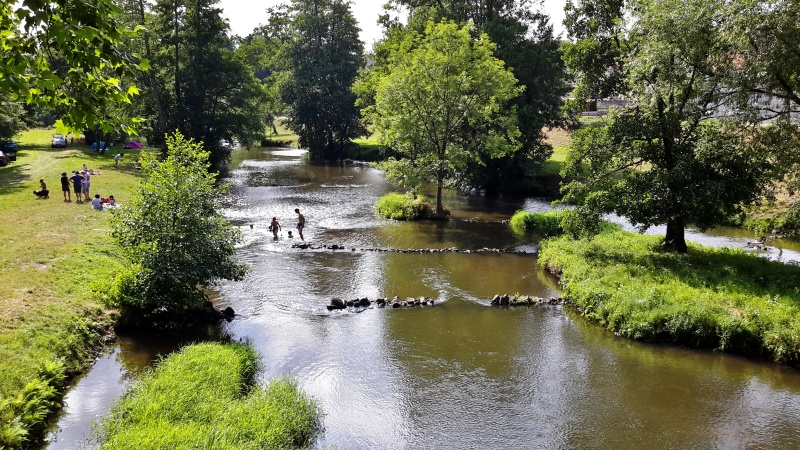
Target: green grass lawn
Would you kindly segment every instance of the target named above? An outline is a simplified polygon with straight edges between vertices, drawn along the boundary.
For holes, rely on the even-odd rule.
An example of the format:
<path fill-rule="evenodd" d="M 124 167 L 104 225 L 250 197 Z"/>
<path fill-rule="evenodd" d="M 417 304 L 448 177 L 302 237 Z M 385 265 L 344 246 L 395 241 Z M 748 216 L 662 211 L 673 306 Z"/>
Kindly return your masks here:
<path fill-rule="evenodd" d="M 0 364 L 0 399 L 0 430 L 0 446 L 13 444 L 7 437 L 28 429 L 37 430 L 41 421 L 35 417 L 13 430 L 3 428 L 2 422 L 21 413 L 19 402 L 14 406 L 8 402 L 19 397 L 27 383 L 40 378 L 43 366 L 57 362 L 66 374 L 78 372 L 91 361 L 93 353 L 101 344 L 103 331 L 112 321 L 98 300 L 97 280 L 112 277 L 121 267 L 119 251 L 109 241 L 109 211 L 92 211 L 90 204 L 71 202 L 64 202 L 60 185 L 60 173 L 80 169 L 83 164 L 101 173 L 92 177 L 91 194 L 114 195 L 117 201 L 124 204 L 138 184 L 138 172 L 132 164 L 140 151 L 126 150 L 119 169 L 113 168 L 113 156 L 121 149 L 115 148 L 100 155 L 77 143 L 66 149 L 50 149 L 51 130 L 31 130 L 20 135 L 17 160 L 0 169 L 0 214 L 4 218 L 0 231 L 0 361 L 13 362 Z M 32 190 L 39 189 L 39 179 L 44 179 L 50 191 L 50 199 L 37 199 Z"/>
<path fill-rule="evenodd" d="M 667 253 L 659 250 L 660 237 L 624 232 L 615 232 L 600 235 L 590 240 L 573 240 L 563 237 L 546 240 L 542 244 L 539 262 L 561 276 L 560 283 L 566 296 L 584 316 L 621 336 L 641 340 L 672 343 L 692 347 L 702 347 L 766 358 L 794 366 L 800 365 L 800 267 L 769 261 L 736 249 L 719 249 L 690 244 L 688 254 Z"/>

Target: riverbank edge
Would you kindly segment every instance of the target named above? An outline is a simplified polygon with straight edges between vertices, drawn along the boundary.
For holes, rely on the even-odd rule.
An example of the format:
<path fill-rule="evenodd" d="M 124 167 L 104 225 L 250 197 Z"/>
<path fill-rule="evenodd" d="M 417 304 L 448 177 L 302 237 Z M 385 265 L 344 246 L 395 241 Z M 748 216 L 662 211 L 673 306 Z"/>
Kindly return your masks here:
<path fill-rule="evenodd" d="M 592 239 L 573 240 L 565 236 L 547 239 L 541 243 L 539 262 L 546 270 L 557 276 L 570 308 L 591 322 L 604 327 L 618 336 L 649 342 L 666 343 L 693 348 L 706 348 L 789 365 L 796 368 L 800 367 L 800 296 L 796 288 L 800 283 L 800 267 L 767 260 L 738 249 L 713 248 L 690 243 L 688 255 L 660 252 L 660 237 L 619 231 L 600 235 Z"/>
<path fill-rule="evenodd" d="M 306 448 L 312 444 L 320 427 L 320 411 L 317 402 L 302 392 L 294 381 L 287 378 L 274 378 L 264 387 L 256 385 L 256 375 L 260 369 L 258 352 L 248 344 L 229 343 L 203 343 L 190 345 L 169 356 L 139 379 L 129 392 L 115 406 L 99 427 L 99 448 L 152 448 L 199 447 Z"/>

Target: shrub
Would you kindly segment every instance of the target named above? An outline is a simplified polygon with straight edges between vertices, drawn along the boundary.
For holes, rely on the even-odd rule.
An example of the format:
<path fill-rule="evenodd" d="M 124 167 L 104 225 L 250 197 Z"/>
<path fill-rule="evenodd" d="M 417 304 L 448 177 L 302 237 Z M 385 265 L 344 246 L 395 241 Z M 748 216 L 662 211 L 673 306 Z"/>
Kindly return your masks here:
<path fill-rule="evenodd" d="M 415 196 L 410 193 L 403 194 L 395 193 L 389 193 L 379 199 L 376 205 L 376 210 L 382 217 L 395 220 L 416 220 L 425 219 L 431 217 L 433 212 L 431 206 L 427 203 L 428 199 L 422 196 Z"/>
<path fill-rule="evenodd" d="M 562 234 L 563 230 L 560 223 L 562 215 L 561 211 L 535 212 L 526 212 L 521 210 L 516 212 L 510 221 L 510 225 L 516 230 L 527 230 L 536 232 L 544 236 L 556 236 Z"/>
<path fill-rule="evenodd" d="M 29 444 L 29 437 L 42 435 L 46 425 L 47 418 L 61 407 L 61 391 L 66 377 L 63 364 L 56 361 L 42 364 L 35 379 L 29 382 L 16 397 L 0 398 L 0 448 L 19 448 Z"/>

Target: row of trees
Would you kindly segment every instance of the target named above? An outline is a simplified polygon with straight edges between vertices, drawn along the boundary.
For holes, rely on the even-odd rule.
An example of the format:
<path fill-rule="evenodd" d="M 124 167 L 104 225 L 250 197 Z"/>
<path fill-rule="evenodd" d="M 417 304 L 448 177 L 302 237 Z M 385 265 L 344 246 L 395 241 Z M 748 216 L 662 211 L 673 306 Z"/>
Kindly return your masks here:
<path fill-rule="evenodd" d="M 411 186 L 433 180 L 440 191 L 447 184 L 490 191 L 517 191 L 551 151 L 543 139 L 542 128 L 576 126 L 575 115 L 588 99 L 620 94 L 631 104 L 599 126 L 586 127 L 576 134 L 566 174 L 586 177 L 565 187 L 566 199 L 581 206 L 571 222 L 578 233 L 586 231 L 603 212 L 618 212 L 642 227 L 667 223 L 666 247 L 685 252 L 684 228 L 688 223 L 707 228 L 737 211 L 741 206 L 769 194 L 775 180 L 791 179 L 797 141 L 790 118 L 800 110 L 798 63 L 798 0 L 569 0 L 565 9 L 570 42 L 562 46 L 554 36 L 546 15 L 535 12 L 529 0 L 392 0 L 382 20 L 386 34 L 366 57 L 348 1 L 338 0 L 298 0 L 270 10 L 269 22 L 244 39 L 232 38 L 215 0 L 121 0 L 118 6 L 107 0 L 61 0 L 42 10 L 32 0 L 3 8 L 8 75 L 0 81 L 6 116 L 19 101 L 65 108 L 66 126 L 115 130 L 129 118 L 145 117 L 139 127 L 156 141 L 173 129 L 206 145 L 213 169 L 219 169 L 230 156 L 225 141 L 255 142 L 275 116 L 282 113 L 314 159 L 342 158 L 354 138 L 373 131 L 403 158 L 386 163 L 388 175 Z M 568 77 L 573 77 L 575 101 L 562 108 Z M 391 11 L 408 11 L 408 20 L 401 24 Z M 439 194 L 436 211 L 443 212 Z"/>

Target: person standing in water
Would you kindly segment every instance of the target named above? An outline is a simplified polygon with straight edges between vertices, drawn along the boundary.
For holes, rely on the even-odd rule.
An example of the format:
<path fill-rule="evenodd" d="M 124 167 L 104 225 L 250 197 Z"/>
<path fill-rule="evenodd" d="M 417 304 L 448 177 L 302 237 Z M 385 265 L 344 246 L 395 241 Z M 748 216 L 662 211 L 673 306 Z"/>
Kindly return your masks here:
<path fill-rule="evenodd" d="M 273 234 L 275 240 L 279 239 L 278 238 L 278 231 L 282 229 L 281 228 L 279 222 L 278 222 L 276 217 L 273 217 L 272 221 L 269 227 Z"/>
<path fill-rule="evenodd" d="M 302 241 L 303 240 L 304 240 L 303 234 L 303 230 L 305 225 L 305 218 L 303 214 L 301 214 L 299 209 L 294 209 L 295 213 L 297 213 L 298 217 L 298 222 L 297 226 L 298 234 Z"/>

